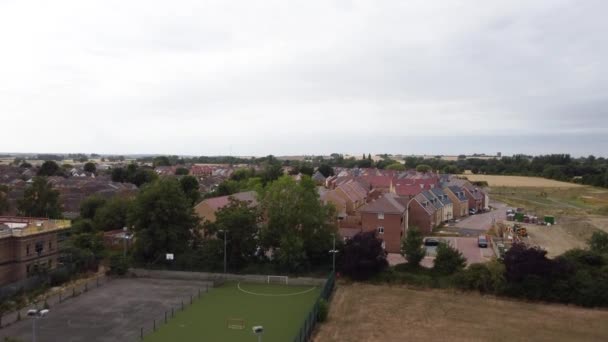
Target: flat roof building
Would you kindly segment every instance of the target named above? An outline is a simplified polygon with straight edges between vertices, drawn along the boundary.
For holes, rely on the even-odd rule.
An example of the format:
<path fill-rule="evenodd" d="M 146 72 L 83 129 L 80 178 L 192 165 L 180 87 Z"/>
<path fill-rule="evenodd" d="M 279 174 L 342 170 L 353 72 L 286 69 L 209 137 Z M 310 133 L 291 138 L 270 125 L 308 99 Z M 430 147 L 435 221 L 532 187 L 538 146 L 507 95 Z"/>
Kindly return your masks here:
<path fill-rule="evenodd" d="M 66 220 L 53 220 L 42 218 L 0 216 L 0 286 L 10 284 L 24 279 L 35 274 L 42 269 L 53 269 L 57 267 L 59 252 L 60 235 L 69 229 L 72 221 Z"/>

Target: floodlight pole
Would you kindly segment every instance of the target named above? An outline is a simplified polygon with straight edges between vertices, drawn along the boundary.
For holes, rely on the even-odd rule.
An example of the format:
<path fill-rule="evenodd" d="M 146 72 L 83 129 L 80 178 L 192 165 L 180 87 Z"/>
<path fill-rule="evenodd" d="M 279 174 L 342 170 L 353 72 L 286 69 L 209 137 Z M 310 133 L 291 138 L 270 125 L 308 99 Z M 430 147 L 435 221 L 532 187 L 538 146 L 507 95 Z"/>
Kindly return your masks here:
<path fill-rule="evenodd" d="M 227 230 L 221 230 L 219 231 L 224 233 L 224 274 L 228 273 L 227 272 Z"/>
<path fill-rule="evenodd" d="M 333 234 L 333 247 L 332 252 L 333 250 L 332 257 L 332 269 L 335 273 L 335 265 L 336 253 L 335 238 L 335 234 Z"/>
<path fill-rule="evenodd" d="M 335 245 L 336 241 L 335 233 L 332 233 L 333 241 L 333 249 L 328 252 L 332 253 L 332 271 L 335 272 L 336 270 L 335 262 L 336 258 L 336 253 L 338 253 L 338 252 Z"/>

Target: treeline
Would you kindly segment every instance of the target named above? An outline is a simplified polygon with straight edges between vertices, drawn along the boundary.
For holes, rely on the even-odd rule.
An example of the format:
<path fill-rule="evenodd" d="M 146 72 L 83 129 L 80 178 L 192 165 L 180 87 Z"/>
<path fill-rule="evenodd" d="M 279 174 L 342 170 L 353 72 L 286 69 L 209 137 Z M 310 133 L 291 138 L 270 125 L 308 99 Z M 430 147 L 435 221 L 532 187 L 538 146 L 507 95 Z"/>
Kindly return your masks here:
<path fill-rule="evenodd" d="M 473 264 L 465 268 L 466 260 L 460 252 L 448 244 L 442 242 L 438 247 L 433 269 L 418 266 L 425 254 L 422 236 L 417 229 L 411 228 L 402 243 L 402 252 L 408 263 L 389 268 L 380 240 L 370 233 L 361 233 L 345 245 L 340 264 L 340 271 L 354 279 L 363 280 L 370 279 L 377 282 L 404 283 L 422 287 L 441 288 L 455 288 L 488 294 L 532 300 L 572 304 L 588 307 L 608 307 L 608 233 L 601 231 L 594 232 L 589 241 L 587 248 L 570 250 L 552 260 L 546 256 L 547 252 L 537 247 L 529 247 L 523 244 L 515 244 L 507 251 L 503 260 L 494 260 L 487 263 Z"/>

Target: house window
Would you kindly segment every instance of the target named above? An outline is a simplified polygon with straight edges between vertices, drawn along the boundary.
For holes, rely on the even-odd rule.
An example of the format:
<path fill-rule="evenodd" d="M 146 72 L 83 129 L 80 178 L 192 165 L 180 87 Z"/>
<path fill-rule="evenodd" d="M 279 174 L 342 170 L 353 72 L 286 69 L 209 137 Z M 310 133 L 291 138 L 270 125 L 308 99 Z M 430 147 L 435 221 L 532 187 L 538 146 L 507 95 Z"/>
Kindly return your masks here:
<path fill-rule="evenodd" d="M 36 243 L 35 248 L 36 253 L 41 254 L 44 248 L 44 245 L 42 241 L 40 241 Z"/>
<path fill-rule="evenodd" d="M 383 220 L 384 218 L 384 213 L 378 213 L 377 216 L 379 220 Z"/>
<path fill-rule="evenodd" d="M 377 230 L 379 234 L 384 234 L 384 227 L 378 227 Z"/>

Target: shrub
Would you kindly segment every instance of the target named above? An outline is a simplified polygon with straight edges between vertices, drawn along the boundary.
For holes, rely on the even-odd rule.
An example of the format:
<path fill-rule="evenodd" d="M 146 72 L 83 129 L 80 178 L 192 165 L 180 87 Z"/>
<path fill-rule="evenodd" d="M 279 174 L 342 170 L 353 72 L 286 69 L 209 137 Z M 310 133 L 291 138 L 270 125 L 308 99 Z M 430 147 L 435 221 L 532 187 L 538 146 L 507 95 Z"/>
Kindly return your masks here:
<path fill-rule="evenodd" d="M 504 288 L 504 265 L 496 261 L 485 264 L 473 264 L 467 269 L 456 274 L 455 279 L 455 283 L 459 288 L 467 290 L 476 290 L 482 293 L 493 293 L 497 294 L 502 292 Z"/>
<path fill-rule="evenodd" d="M 419 265 L 420 261 L 424 258 L 425 254 L 425 250 L 422 245 L 423 239 L 421 232 L 415 227 L 410 227 L 407 232 L 406 237 L 402 240 L 401 249 L 402 249 L 401 253 L 407 260 L 409 265 Z"/>
<path fill-rule="evenodd" d="M 317 321 L 320 322 L 325 322 L 327 319 L 329 308 L 328 302 L 323 299 L 320 299 L 319 302 L 317 317 Z"/>
<path fill-rule="evenodd" d="M 129 266 L 129 262 L 127 258 L 121 254 L 115 254 L 110 257 L 110 265 L 109 274 L 117 275 L 121 276 L 126 274 L 128 270 Z"/>
<path fill-rule="evenodd" d="M 463 269 L 466 265 L 466 260 L 463 256 L 462 253 L 446 243 L 440 243 L 437 249 L 437 254 L 434 265 L 434 269 L 436 273 L 445 275 L 449 275 L 457 272 Z"/>
<path fill-rule="evenodd" d="M 57 286 L 62 284 L 65 283 L 70 280 L 70 273 L 67 269 L 63 268 L 59 268 L 50 272 L 49 276 L 50 286 Z"/>
<path fill-rule="evenodd" d="M 344 252 L 341 259 L 341 269 L 344 274 L 349 276 L 353 279 L 358 280 L 366 280 L 385 269 L 388 265 L 386 258 L 386 253 L 382 247 L 382 241 L 375 237 L 375 232 L 364 232 L 356 235 L 351 239 L 347 241 L 344 247 Z"/>

